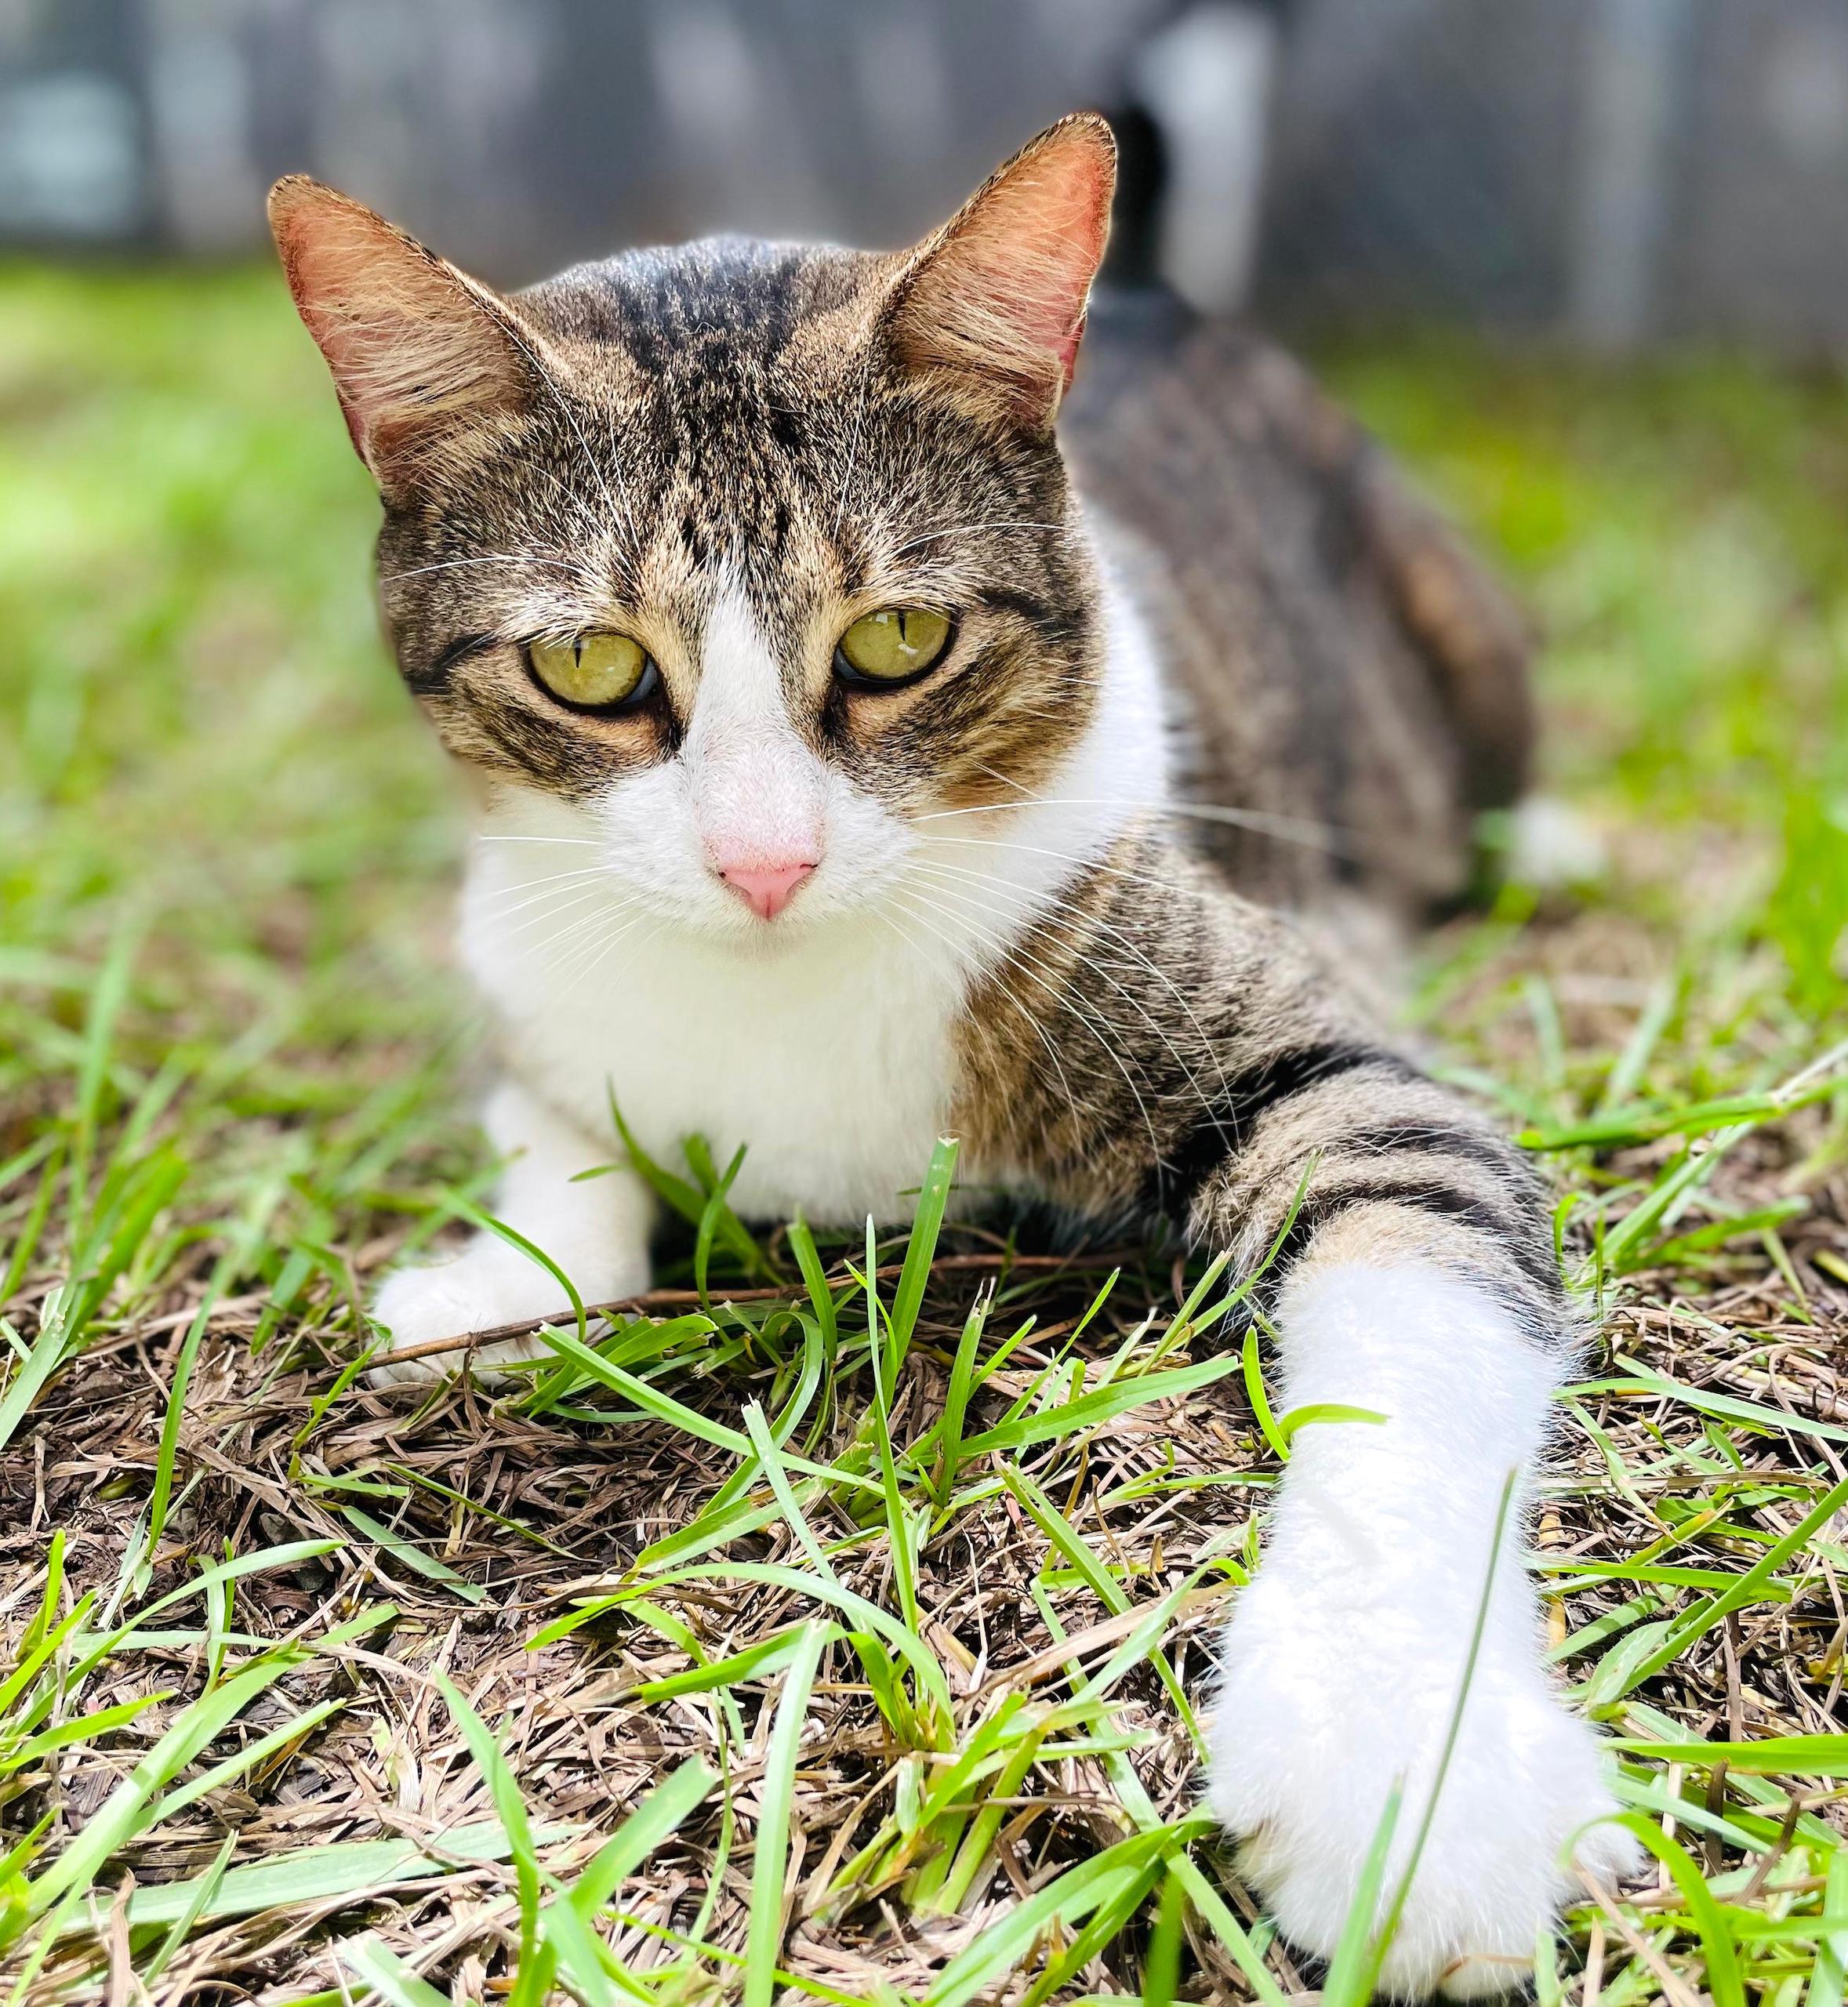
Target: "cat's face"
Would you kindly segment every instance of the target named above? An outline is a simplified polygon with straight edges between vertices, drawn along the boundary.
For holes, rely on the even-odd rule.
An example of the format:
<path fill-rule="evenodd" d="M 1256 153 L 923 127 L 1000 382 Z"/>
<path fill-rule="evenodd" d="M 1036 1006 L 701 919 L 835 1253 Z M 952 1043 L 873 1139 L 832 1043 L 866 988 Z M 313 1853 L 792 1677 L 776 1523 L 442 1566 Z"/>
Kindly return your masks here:
<path fill-rule="evenodd" d="M 488 294 L 343 198 L 300 182 L 281 186 L 277 234 L 305 318 L 330 359 L 356 444 L 379 479 L 387 513 L 379 546 L 382 605 L 404 673 L 448 746 L 484 776 L 497 832 L 577 841 L 630 897 L 658 916 L 768 945 L 871 904 L 900 880 L 933 826 L 1041 793 L 1092 718 L 1102 641 L 1096 584 L 1050 423 L 1073 364 L 1109 198 L 1109 140 L 1098 122 L 1080 119 L 1043 136 L 920 250 L 893 257 L 720 241 L 581 267 L 510 300 Z"/>

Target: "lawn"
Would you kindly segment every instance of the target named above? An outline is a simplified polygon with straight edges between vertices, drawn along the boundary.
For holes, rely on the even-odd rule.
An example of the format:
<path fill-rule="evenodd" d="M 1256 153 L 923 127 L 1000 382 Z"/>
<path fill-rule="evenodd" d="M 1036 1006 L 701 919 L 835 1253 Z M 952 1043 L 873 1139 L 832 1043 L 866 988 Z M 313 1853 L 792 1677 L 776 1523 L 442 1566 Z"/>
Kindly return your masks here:
<path fill-rule="evenodd" d="M 685 1230 L 648 1312 L 560 1334 L 557 1359 L 512 1389 L 452 1387 L 418 1404 L 358 1385 L 365 1290 L 382 1266 L 476 1214 L 493 1170 L 469 1118 L 480 1031 L 444 953 L 462 826 L 450 778 L 382 655 L 364 580 L 374 507 L 313 355 L 270 274 L 79 275 L 0 273 L 0 1950 L 11 1999 L 461 2000 L 958 2002 L 1363 1998 L 1365 1947 L 1323 1976 L 1297 1969 L 1193 1809 L 1198 1721 L 1212 1635 L 1251 1569 L 1284 1442 L 1262 1399 L 1269 1358 L 1217 1344 L 1224 1279 L 1120 1247 L 1067 1260 L 935 1223 L 949 1161 L 921 1166 L 918 1227 L 876 1250 L 740 1227 L 699 1148 L 657 1174 Z M 1535 1956 L 1540 2001 L 1839 2005 L 1848 1957 L 1845 1352 L 1848 1326 L 1848 384 L 1716 359 L 1603 369 L 1435 341 L 1325 355 L 1333 381 L 1512 570 L 1545 626 L 1549 783 L 1603 839 L 1607 871 L 1570 898 L 1512 884 L 1429 944 L 1411 1014 L 1556 1176 L 1563 1261 L 1609 1312 L 1561 1415 L 1534 1545 L 1561 1674 L 1611 1735 L 1621 1791 L 1658 1864 L 1639 1885 L 1593 1889 Z"/>

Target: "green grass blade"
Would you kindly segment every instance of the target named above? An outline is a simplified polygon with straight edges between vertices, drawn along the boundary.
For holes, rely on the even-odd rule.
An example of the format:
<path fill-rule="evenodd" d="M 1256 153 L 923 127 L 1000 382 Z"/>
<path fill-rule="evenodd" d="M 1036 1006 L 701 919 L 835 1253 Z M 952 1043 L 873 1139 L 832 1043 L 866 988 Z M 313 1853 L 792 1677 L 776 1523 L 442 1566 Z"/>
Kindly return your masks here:
<path fill-rule="evenodd" d="M 488 1787 L 492 1801 L 506 1835 L 515 1870 L 520 1916 L 520 1950 L 514 1999 L 519 2007 L 539 1984 L 539 1924 L 541 1877 L 532 1829 L 519 1785 L 494 1735 L 469 1702 L 446 1677 L 435 1675 L 437 1686 Z"/>
<path fill-rule="evenodd" d="M 831 1360 L 837 1347 L 837 1308 L 811 1231 L 805 1220 L 799 1214 L 789 1228 L 788 1238 L 822 1334 L 826 1356 Z"/>
<path fill-rule="evenodd" d="M 434 1555 L 430 1555 L 413 1542 L 387 1527 L 356 1506 L 342 1507 L 342 1515 L 368 1541 L 373 1543 L 421 1577 L 441 1584 L 465 1602 L 477 1606 L 484 1601 L 487 1592 L 478 1584 L 470 1582 Z"/>
<path fill-rule="evenodd" d="M 1829 1856 L 1817 1929 L 1816 1963 L 1804 2007 L 1843 2007 L 1845 1987 L 1848 1987 L 1848 1847 L 1837 1845 Z"/>
<path fill-rule="evenodd" d="M 1255 1321 L 1247 1327 L 1241 1348 L 1240 1366 L 1248 1399 L 1262 1435 L 1280 1461 L 1287 1461 L 1290 1453 L 1288 1440 L 1278 1428 L 1263 1379 L 1259 1353 L 1259 1330 Z"/>
<path fill-rule="evenodd" d="M 784 1678 L 766 1758 L 751 1876 L 743 1990 L 744 2007 L 772 2007 L 785 1922 L 784 1880 L 788 1856 L 789 1828 L 801 1739 L 814 1679 L 827 1639 L 823 1627 L 812 1624 L 805 1627 L 797 1653 Z"/>
<path fill-rule="evenodd" d="M 540 1341 L 578 1366 L 587 1377 L 625 1395 L 642 1412 L 754 1464 L 757 1454 L 749 1435 L 717 1423 L 605 1359 L 581 1341 L 549 1326 L 539 1334 Z M 876 1493 L 880 1489 L 873 1481 L 833 1465 L 821 1464 L 793 1456 L 785 1459 L 786 1467 L 830 1482 Z"/>
<path fill-rule="evenodd" d="M 1403 1804 L 1403 1787 L 1396 1781 L 1389 1791 L 1363 1864 L 1322 1986 L 1323 2007 L 1363 2007 L 1374 1994 L 1378 1969 L 1390 1944 L 1389 1932 L 1374 1932 L 1391 1845 Z"/>
<path fill-rule="evenodd" d="M 1774 1737 L 1745 1743 L 1686 1741 L 1657 1742 L 1637 1738 L 1614 1739 L 1609 1746 L 1615 1751 L 1643 1755 L 1661 1762 L 1710 1768 L 1723 1762 L 1730 1773 L 1848 1777 L 1848 1733 Z"/>
<path fill-rule="evenodd" d="M 1519 1470 L 1510 1468 L 1505 1480 L 1492 1527 L 1482 1587 L 1458 1688 L 1430 1789 L 1407 1861 L 1369 1955 L 1365 1980 L 1368 1991 L 1373 1989 L 1403 1913 L 1447 1780 L 1478 1662 L 1498 1570 L 1505 1563 L 1503 1546 L 1519 1476 Z"/>
<path fill-rule="evenodd" d="M 289 1655 L 276 1655 L 245 1669 L 183 1711 L 60 1856 L 29 1885 L 28 1914 L 40 1916 L 64 1896 L 87 1889 L 108 1859 L 146 1824 L 147 1808 L 157 1792 L 172 1782 L 229 1723 L 297 1661 Z"/>
<path fill-rule="evenodd" d="M 743 1411 L 748 1433 L 783 1518 L 818 1573 L 837 1588 L 840 1586 L 839 1578 L 794 1495 L 777 1447 L 757 1402 L 747 1403 Z"/>
<path fill-rule="evenodd" d="M 953 1138 L 939 1138 L 935 1144 L 920 1189 L 902 1269 L 887 1322 L 888 1345 L 885 1375 L 888 1390 L 895 1388 L 913 1334 L 953 1181 L 959 1145 Z"/>
<path fill-rule="evenodd" d="M 1745 2007 L 1745 1994 L 1734 1942 L 1723 1913 L 1710 1892 L 1701 1870 L 1682 1846 L 1654 1822 L 1634 1813 L 1620 1815 L 1622 1824 L 1628 1827 L 1668 1870 L 1686 1900 L 1701 1942 L 1706 1961 L 1708 1985 L 1716 2007 Z"/>
<path fill-rule="evenodd" d="M 965 1457 L 971 1459 L 999 1450 L 1012 1450 L 1094 1429 L 1138 1407 L 1186 1395 L 1240 1370 L 1240 1359 L 1231 1356 L 1208 1359 L 1187 1367 L 1144 1374 L 1102 1388 L 1037 1415 L 1026 1416 L 966 1439 Z"/>
<path fill-rule="evenodd" d="M 339 1947 L 339 1957 L 363 1989 L 397 2007 L 450 2007 L 448 1998 L 416 1975 L 375 1936 L 368 1936 Z"/>
<path fill-rule="evenodd" d="M 347 1704 L 343 1700 L 329 1700 L 318 1704 L 282 1725 L 256 1738 L 232 1755 L 197 1777 L 164 1795 L 148 1809 L 145 1824 L 150 1827 L 158 1825 L 211 1791 L 220 1789 L 276 1753 L 301 1739 Z"/>
<path fill-rule="evenodd" d="M 228 1833 L 211 1867 L 191 1883 L 185 1905 L 172 1922 L 163 1940 L 143 1965 L 139 1975 L 144 1985 L 151 1985 L 165 1969 L 220 1892 L 231 1855 L 236 1847 L 238 1835 L 235 1829 Z M 135 1925 L 131 1896 L 130 1933 Z"/>
<path fill-rule="evenodd" d="M 1298 1431 L 1305 1427 L 1350 1424 L 1384 1425 L 1390 1417 L 1378 1411 L 1342 1403 L 1323 1403 L 1308 1404 L 1291 1410 L 1276 1424 L 1276 1435 L 1287 1450 Z"/>
<path fill-rule="evenodd" d="M 642 1800 L 584 1867 L 568 1892 L 571 1902 L 587 1923 L 602 1911 L 624 1879 L 645 1864 L 648 1858 L 709 1796 L 717 1777 L 700 1758 L 690 1758 L 678 1766 Z"/>
<path fill-rule="evenodd" d="M 1629 1666 L 1614 1699 L 1628 1693 L 1679 1657 L 1693 1641 L 1719 1623 L 1729 1613 L 1758 1600 L 1784 1562 L 1806 1545 L 1848 1501 L 1848 1479 L 1832 1487 L 1787 1535 L 1778 1540 L 1754 1566 L 1740 1576 L 1734 1587 L 1706 1599 L 1667 1626 L 1660 1643 Z"/>
<path fill-rule="evenodd" d="M 446 1189 L 442 1196 L 453 1214 L 512 1247 L 546 1271 L 559 1283 L 575 1316 L 579 1342 L 587 1343 L 586 1308 L 574 1283 L 555 1260 L 526 1236 L 476 1205 L 461 1192 Z"/>
<path fill-rule="evenodd" d="M 1172 2007 L 1179 1983 L 1180 1958 L 1185 1904 L 1184 1889 L 1171 1870 L 1164 1875 L 1156 1922 L 1145 1956 L 1142 1999 L 1145 2007 Z"/>
<path fill-rule="evenodd" d="M 404 1881 L 443 1875 L 448 1863 L 491 1864 L 510 1859 L 510 1847 L 503 1826 L 495 1820 L 451 1828 L 432 1836 L 429 1853 L 412 1839 L 394 1838 L 340 1842 L 289 1852 L 227 1871 L 212 1886 L 208 1876 L 136 1888 L 131 1896 L 128 1914 L 132 1930 L 172 1925 L 191 1911 L 207 1921 L 325 1904 Z M 553 1824 L 536 1829 L 535 1840 L 543 1842 L 565 1837 L 570 1829 Z M 89 1920 L 77 1917 L 65 1926 L 70 1931 L 89 1929 Z"/>
<path fill-rule="evenodd" d="M 949 1961 L 924 1996 L 924 2007 L 960 2007 L 986 1995 L 998 1977 L 1026 1965 L 1044 1933 L 1084 1919 L 1144 1874 L 1152 1864 L 1160 1864 L 1212 1829 L 1211 1820 L 1196 1818 L 1138 1833 L 1066 1871 L 1008 1911 Z"/>

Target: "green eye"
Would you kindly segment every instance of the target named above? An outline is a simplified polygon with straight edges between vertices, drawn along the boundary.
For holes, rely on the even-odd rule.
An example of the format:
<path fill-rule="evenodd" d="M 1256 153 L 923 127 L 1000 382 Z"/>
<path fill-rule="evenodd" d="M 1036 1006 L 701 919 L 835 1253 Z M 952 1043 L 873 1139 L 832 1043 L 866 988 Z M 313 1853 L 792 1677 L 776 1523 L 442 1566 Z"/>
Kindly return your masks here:
<path fill-rule="evenodd" d="M 946 615 L 922 609 L 886 609 L 861 618 L 848 628 L 838 643 L 837 668 L 845 680 L 895 683 L 920 674 L 936 663 L 949 644 L 953 625 Z"/>
<path fill-rule="evenodd" d="M 534 641 L 527 650 L 533 674 L 546 689 L 565 703 L 583 709 L 605 709 L 645 695 L 644 683 L 652 688 L 653 663 L 640 643 L 630 637 L 613 632 L 588 633 L 567 641 Z"/>

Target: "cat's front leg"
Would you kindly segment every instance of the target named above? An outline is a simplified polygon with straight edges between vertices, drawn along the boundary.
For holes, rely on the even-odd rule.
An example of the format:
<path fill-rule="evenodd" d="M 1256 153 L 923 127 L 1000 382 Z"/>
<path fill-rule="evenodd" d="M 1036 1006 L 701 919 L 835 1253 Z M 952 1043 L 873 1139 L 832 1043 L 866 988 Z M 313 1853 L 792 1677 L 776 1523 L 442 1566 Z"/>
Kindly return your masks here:
<path fill-rule="evenodd" d="M 1333 1951 L 1394 1781 L 1403 1794 L 1385 1885 L 1389 1895 L 1403 1875 L 1443 1763 L 1490 1566 L 1497 1512 L 1510 1473 L 1518 1473 L 1458 1731 L 1382 1983 L 1394 1994 L 1469 1996 L 1517 1987 L 1530 1972 L 1537 1933 L 1576 1889 L 1573 1859 L 1609 1878 L 1633 1863 L 1635 1842 L 1604 1820 L 1614 1809 L 1592 1730 L 1565 1710 L 1543 1669 L 1536 1599 L 1521 1562 L 1523 1493 L 1545 1432 L 1557 1349 L 1523 1328 L 1496 1294 L 1425 1261 L 1318 1261 L 1312 1254 L 1294 1273 L 1276 1308 L 1284 1354 L 1283 1399 L 1292 1409 L 1330 1403 L 1385 1415 L 1385 1422 L 1312 1422 L 1297 1434 L 1265 1555 L 1229 1628 L 1214 1718 L 1211 1787 L 1213 1809 L 1242 1841 L 1241 1862 L 1291 1939 L 1319 1955 Z"/>
<path fill-rule="evenodd" d="M 485 1125 L 496 1151 L 509 1160 L 495 1203 L 496 1216 L 545 1252 L 568 1277 L 586 1304 L 613 1301 L 647 1289 L 652 1201 L 645 1186 L 625 1167 L 577 1182 L 578 1174 L 608 1163 L 610 1154 L 517 1083 L 509 1080 L 496 1090 L 485 1111 Z M 400 1268 L 385 1282 L 371 1311 L 372 1320 L 388 1331 L 390 1348 L 373 1374 L 379 1380 L 423 1381 L 459 1371 L 464 1356 L 461 1351 L 394 1361 L 391 1353 L 526 1320 L 561 1320 L 572 1315 L 565 1293 L 548 1268 L 499 1236 L 479 1231 L 457 1254 L 434 1264 Z M 481 1349 L 473 1357 L 477 1366 L 537 1356 L 544 1348 L 530 1339 L 514 1339 Z"/>
<path fill-rule="evenodd" d="M 1241 1842 L 1247 1872 L 1287 1935 L 1312 1954 L 1332 1953 L 1361 1884 L 1375 1831 L 1396 1780 L 1404 1794 L 1385 1888 L 1397 1887 L 1443 1767 L 1442 1785 L 1382 1976 L 1397 1994 L 1489 1993 L 1521 1985 L 1539 1932 L 1576 1889 L 1571 1861 L 1614 1874 L 1638 1853 L 1614 1813 L 1595 1731 L 1568 1711 L 1545 1667 L 1537 1599 L 1520 1562 L 1527 1506 L 1557 1381 L 1573 1359 L 1573 1321 L 1553 1247 L 1548 1195 L 1528 1162 L 1471 1108 L 1378 1040 L 1295 932 L 1274 916 L 1200 886 L 1162 847 L 1123 852 L 1035 953 L 1071 974 L 1043 1032 L 1062 1062 L 1056 1075 L 1022 1041 L 1012 1077 L 994 1079 L 987 1098 L 1008 1114 L 997 1144 L 1027 1138 L 1039 1176 L 1075 1205 L 1159 1211 L 1204 1250 L 1228 1250 L 1279 1335 L 1282 1406 L 1366 1409 L 1383 1421 L 1311 1420 L 1295 1435 L 1263 1560 L 1234 1608 L 1217 1696 L 1209 1787 L 1214 1806 Z M 1443 1758 L 1489 1566 L 1496 1513 L 1510 1473 L 1516 1478 L 1478 1657 L 1447 1768 Z M 1159 974 L 1116 1008 L 1095 979 L 1125 942 Z"/>

